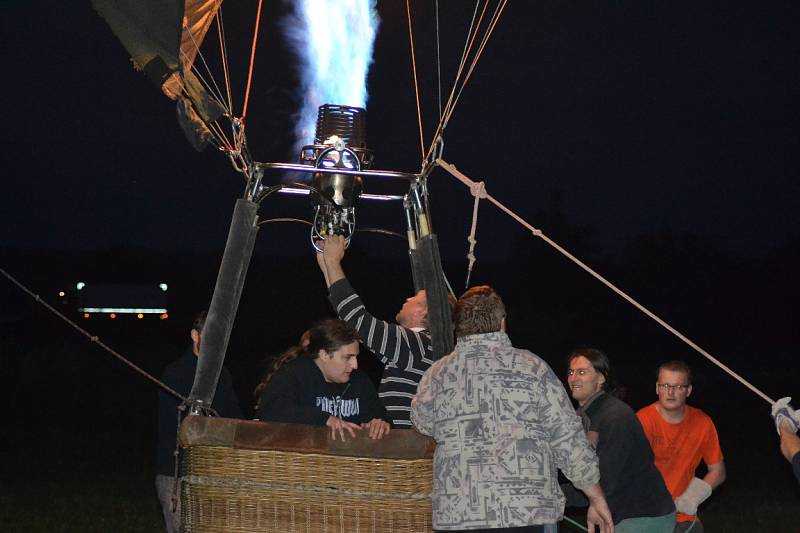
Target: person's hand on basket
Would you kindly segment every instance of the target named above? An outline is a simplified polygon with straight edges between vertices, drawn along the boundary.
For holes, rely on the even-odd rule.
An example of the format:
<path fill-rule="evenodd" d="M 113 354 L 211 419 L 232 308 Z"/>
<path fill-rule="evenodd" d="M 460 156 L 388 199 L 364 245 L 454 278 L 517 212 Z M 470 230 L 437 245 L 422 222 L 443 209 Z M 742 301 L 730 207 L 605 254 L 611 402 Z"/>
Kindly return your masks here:
<path fill-rule="evenodd" d="M 338 432 L 343 443 L 346 439 L 345 431 L 349 433 L 351 437 L 355 438 L 355 431 L 361 430 L 361 426 L 355 423 L 345 421 L 335 416 L 330 416 L 325 425 L 331 428 L 331 437 L 335 442 L 337 433 Z"/>
<path fill-rule="evenodd" d="M 391 426 L 387 421 L 378 418 L 374 418 L 369 422 L 361 425 L 361 428 L 367 430 L 370 439 L 377 440 L 381 439 L 390 432 Z"/>

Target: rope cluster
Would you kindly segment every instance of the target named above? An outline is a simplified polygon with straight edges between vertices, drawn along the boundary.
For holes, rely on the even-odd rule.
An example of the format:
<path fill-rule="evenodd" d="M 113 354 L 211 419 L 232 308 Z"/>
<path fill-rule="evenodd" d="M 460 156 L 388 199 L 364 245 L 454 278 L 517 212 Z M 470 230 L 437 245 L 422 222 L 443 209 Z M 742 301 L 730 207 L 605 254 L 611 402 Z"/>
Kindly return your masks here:
<path fill-rule="evenodd" d="M 480 182 L 473 182 L 469 185 L 470 191 L 474 198 L 472 221 L 470 234 L 467 239 L 470 246 L 467 256 L 468 260 L 468 270 L 465 283 L 465 288 L 469 287 L 470 278 L 476 258 L 474 252 L 477 241 L 475 237 L 477 229 L 478 211 L 480 200 L 488 196 L 485 189 L 485 185 L 483 181 Z"/>

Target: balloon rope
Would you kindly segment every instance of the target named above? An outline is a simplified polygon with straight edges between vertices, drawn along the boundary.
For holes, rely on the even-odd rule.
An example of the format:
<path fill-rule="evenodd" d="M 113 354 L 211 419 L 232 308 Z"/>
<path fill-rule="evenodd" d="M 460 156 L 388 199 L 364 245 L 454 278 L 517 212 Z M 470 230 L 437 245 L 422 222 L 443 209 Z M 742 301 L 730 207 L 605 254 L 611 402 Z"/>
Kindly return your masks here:
<path fill-rule="evenodd" d="M 440 44 L 439 14 L 439 1 L 435 0 L 435 13 L 436 35 L 436 44 L 437 64 L 438 104 L 439 119 L 441 120 L 442 114 L 442 102 L 441 73 Z"/>
<path fill-rule="evenodd" d="M 655 314 L 580 260 L 544 234 L 541 230 L 534 227 L 489 194 L 484 192 L 485 198 L 529 230 L 533 235 L 542 239 L 549 245 L 620 296 L 675 336 L 695 350 L 770 404 L 774 404 L 776 402 L 747 381 L 738 374 Z M 438 158 L 435 163 L 471 189 L 483 189 L 483 185 L 475 182 L 459 171 L 452 165 Z"/>
<path fill-rule="evenodd" d="M 467 36 L 460 63 L 447 101 L 445 105 L 444 115 L 441 116 L 427 153 L 423 157 L 424 161 L 434 153 L 434 149 L 437 144 L 437 140 L 444 130 L 445 124 L 445 116 L 447 116 L 459 83 L 460 78 L 464 69 L 466 62 L 478 33 L 479 28 L 485 15 L 486 9 L 488 5 L 488 1 L 484 5 L 483 9 L 477 21 L 475 19 L 479 2 L 476 2 L 475 10 Z"/>
<path fill-rule="evenodd" d="M 232 114 L 233 104 L 230 83 L 229 67 L 226 42 L 222 17 L 221 6 L 218 9 L 216 20 L 217 24 L 217 30 L 221 55 L 222 64 L 228 103 L 228 108 Z"/>
<path fill-rule="evenodd" d="M 188 401 L 186 397 L 177 392 L 129 360 L 107 345 L 97 336 L 93 335 L 60 312 L 19 281 L 4 269 L 0 268 L 0 274 L 6 277 L 9 281 L 31 297 L 37 302 L 71 326 L 92 342 L 108 352 L 130 368 L 155 384 L 161 388 L 166 392 L 185 402 Z"/>
<path fill-rule="evenodd" d="M 490 37 L 493 32 L 500 17 L 507 3 L 507 0 L 503 0 L 496 8 L 494 13 L 489 23 L 480 45 L 473 59 L 470 67 L 452 104 L 450 105 L 443 122 L 443 128 L 446 127 L 458 101 L 477 64 Z"/>
<path fill-rule="evenodd" d="M 195 75 L 203 84 L 206 88 L 210 97 L 217 101 L 221 107 L 225 108 L 231 114 L 232 110 L 226 107 L 222 94 L 202 51 L 200 49 L 200 45 L 197 41 L 192 33 L 187 26 L 183 26 L 187 34 L 191 40 L 194 46 L 196 55 L 200 60 L 203 65 L 206 72 L 211 83 L 207 81 L 194 61 L 189 61 L 189 56 L 181 48 L 180 53 L 182 54 L 183 60 L 190 64 L 190 68 Z"/>
<path fill-rule="evenodd" d="M 409 0 L 406 0 L 406 8 L 411 55 L 412 63 L 412 68 L 416 101 L 416 106 L 418 122 L 421 157 L 424 158 L 424 140 L 421 110 L 420 98 L 416 64 L 411 14 Z"/>
<path fill-rule="evenodd" d="M 476 236 L 478 217 L 478 212 L 480 200 L 486 196 L 485 187 L 483 182 L 477 182 L 474 187 L 470 187 L 472 194 L 474 197 L 472 221 L 470 234 L 467 239 L 470 245 L 467 256 L 468 260 L 468 270 L 465 283 L 465 288 L 469 288 L 470 279 L 476 259 L 474 252 L 477 241 Z"/>
<path fill-rule="evenodd" d="M 257 13 L 254 31 L 254 35 L 251 50 L 250 62 L 246 87 L 242 115 L 242 120 L 244 120 L 247 114 L 247 110 L 249 101 L 249 96 L 251 85 L 252 76 L 254 68 L 254 61 L 258 38 L 262 6 L 262 0 L 259 0 Z"/>

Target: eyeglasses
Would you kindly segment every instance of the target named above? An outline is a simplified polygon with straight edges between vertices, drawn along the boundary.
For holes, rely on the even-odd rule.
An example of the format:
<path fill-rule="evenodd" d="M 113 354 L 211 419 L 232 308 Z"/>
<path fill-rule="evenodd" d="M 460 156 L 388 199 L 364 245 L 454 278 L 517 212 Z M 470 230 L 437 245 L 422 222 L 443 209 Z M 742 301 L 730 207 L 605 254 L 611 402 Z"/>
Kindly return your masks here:
<path fill-rule="evenodd" d="M 682 392 L 687 391 L 691 385 L 685 385 L 683 384 L 675 385 L 663 383 L 658 383 L 657 386 L 660 389 L 666 392 L 671 392 L 675 391 Z"/>

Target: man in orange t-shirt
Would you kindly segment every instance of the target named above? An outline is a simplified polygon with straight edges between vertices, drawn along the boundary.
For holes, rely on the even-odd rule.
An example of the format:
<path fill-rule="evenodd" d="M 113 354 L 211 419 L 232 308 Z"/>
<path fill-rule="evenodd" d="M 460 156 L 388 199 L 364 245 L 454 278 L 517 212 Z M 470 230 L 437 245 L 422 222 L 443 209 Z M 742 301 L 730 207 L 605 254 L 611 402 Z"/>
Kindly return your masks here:
<path fill-rule="evenodd" d="M 656 388 L 658 401 L 638 411 L 637 415 L 654 452 L 656 466 L 663 476 L 667 488 L 674 499 L 678 512 L 675 533 L 689 532 L 702 533 L 704 528 L 697 515 L 697 508 L 726 478 L 725 468 L 716 429 L 711 419 L 703 411 L 685 404 L 692 391 L 691 372 L 687 364 L 681 361 L 670 361 L 659 366 Z M 695 472 L 702 459 L 708 471 L 702 480 L 694 476 Z"/>

